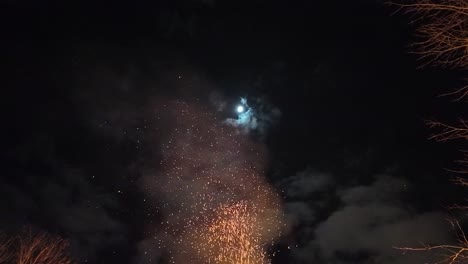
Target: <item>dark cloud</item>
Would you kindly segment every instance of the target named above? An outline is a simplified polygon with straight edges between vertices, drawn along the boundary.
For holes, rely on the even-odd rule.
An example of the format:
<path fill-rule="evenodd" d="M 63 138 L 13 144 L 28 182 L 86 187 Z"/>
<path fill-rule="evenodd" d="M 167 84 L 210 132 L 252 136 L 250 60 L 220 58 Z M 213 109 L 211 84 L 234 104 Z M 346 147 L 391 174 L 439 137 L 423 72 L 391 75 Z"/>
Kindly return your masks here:
<path fill-rule="evenodd" d="M 160 238 L 156 232 L 153 237 L 150 237 L 138 242 L 137 249 L 137 253 L 132 263 L 139 264 L 164 263 L 164 251 L 162 247 L 155 246 Z"/>
<path fill-rule="evenodd" d="M 115 246 L 127 239 L 127 232 L 123 224 L 116 218 L 112 214 L 120 209 L 116 194 L 101 192 L 94 186 L 91 180 L 92 176 L 85 176 L 78 172 L 72 172 L 61 178 L 68 178 L 69 181 L 61 183 L 50 182 L 46 183 L 41 189 L 42 203 L 41 207 L 45 209 L 47 214 L 54 217 L 50 221 L 69 238 L 75 255 L 79 254 L 78 259 L 94 260 L 98 251 Z"/>
<path fill-rule="evenodd" d="M 9 164 L 3 167 L 9 171 L 8 181 L 0 182 L 0 190 L 2 197 L 0 204 L 0 210 L 8 213 L 3 215 L 0 221 L 4 231 L 20 230 L 26 226 L 30 226 L 59 234 L 70 240 L 73 257 L 80 261 L 94 261 L 99 251 L 116 246 L 127 238 L 127 232 L 121 221 L 115 215 L 119 208 L 117 196 L 108 190 L 97 187 L 93 175 L 88 175 L 82 171 L 57 165 L 57 160 L 50 156 L 44 161 L 34 161 L 39 163 L 34 166 L 24 163 Z M 22 168 L 33 168 L 37 170 L 26 171 Z M 43 151 L 41 155 L 47 155 Z"/>
<path fill-rule="evenodd" d="M 450 235 L 447 231 L 446 215 L 440 211 L 418 212 L 411 209 L 412 205 L 404 200 L 404 195 L 410 186 L 408 182 L 400 178 L 384 175 L 377 176 L 371 184 L 342 187 L 335 184 L 333 189 L 327 188 L 334 179 L 329 175 L 306 170 L 283 182 L 286 193 L 286 213 L 293 226 L 292 228 L 296 243 L 293 247 L 292 253 L 293 263 L 310 263 L 314 262 L 337 263 L 415 263 L 434 258 L 434 254 L 407 254 L 392 247 L 421 246 L 422 242 L 430 244 L 446 242 L 450 240 Z M 324 208 L 336 208 L 327 212 Z M 329 198 L 334 195 L 337 200 Z"/>
<path fill-rule="evenodd" d="M 295 175 L 287 178 L 282 181 L 281 185 L 287 186 L 285 193 L 286 196 L 291 199 L 304 199 L 313 194 L 317 192 L 323 191 L 333 183 L 332 176 L 328 174 L 316 172 L 311 169 L 307 169 L 299 172 Z"/>

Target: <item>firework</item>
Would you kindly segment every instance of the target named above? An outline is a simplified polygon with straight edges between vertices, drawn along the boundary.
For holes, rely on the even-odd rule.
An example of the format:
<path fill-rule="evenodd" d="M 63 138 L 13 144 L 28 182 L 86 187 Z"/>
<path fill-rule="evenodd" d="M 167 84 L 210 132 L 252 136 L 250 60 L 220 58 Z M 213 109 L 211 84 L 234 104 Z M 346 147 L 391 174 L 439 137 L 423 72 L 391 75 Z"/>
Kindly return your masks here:
<path fill-rule="evenodd" d="M 166 106 L 164 110 L 157 113 L 159 119 L 163 113 L 172 112 L 168 121 L 172 123 L 172 128 L 162 146 L 163 159 L 160 163 L 163 172 L 156 178 L 148 177 L 145 182 L 145 188 L 152 190 L 160 206 L 158 211 L 164 216 L 157 235 L 161 246 L 165 248 L 170 255 L 170 263 L 263 264 L 269 263 L 266 250 L 281 233 L 283 226 L 279 198 L 264 178 L 265 151 L 262 145 L 253 142 L 233 128 L 225 125 L 209 112 L 182 102 L 177 102 Z"/>
<path fill-rule="evenodd" d="M 201 231 L 200 236 L 201 253 L 207 258 L 209 263 L 225 263 L 248 264 L 262 264 L 267 263 L 267 258 L 264 252 L 260 234 L 256 226 L 259 221 L 255 207 L 245 202 L 241 201 L 231 205 L 222 205 L 216 210 L 213 219 L 207 221 L 207 225 L 196 231 Z"/>

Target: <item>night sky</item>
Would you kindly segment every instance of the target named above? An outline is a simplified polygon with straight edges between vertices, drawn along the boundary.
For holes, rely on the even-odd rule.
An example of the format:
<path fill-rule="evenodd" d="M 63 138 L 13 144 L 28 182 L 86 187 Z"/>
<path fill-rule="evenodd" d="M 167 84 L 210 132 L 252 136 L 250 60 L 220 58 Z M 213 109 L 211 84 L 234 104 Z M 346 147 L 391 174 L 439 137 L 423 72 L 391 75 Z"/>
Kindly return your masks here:
<path fill-rule="evenodd" d="M 192 186 L 182 190 L 170 181 L 175 174 L 190 178 L 195 167 L 211 168 L 213 175 L 221 174 L 223 184 L 242 189 L 240 195 L 257 206 L 267 208 L 271 205 L 257 198 L 276 194 L 285 226 L 280 236 L 267 250 L 274 263 L 424 263 L 429 254 L 405 254 L 391 247 L 453 241 L 446 218 L 457 213 L 446 209 L 451 204 L 463 202 L 463 190 L 451 182 L 456 175 L 446 170 L 456 168 L 455 159 L 460 158 L 461 142 L 440 143 L 427 139 L 435 132 L 424 123 L 428 120 L 455 121 L 463 115 L 462 104 L 437 96 L 461 86 L 463 74 L 457 70 L 428 66 L 411 52 L 415 27 L 411 17 L 395 12 L 396 8 L 375 0 L 338 1 L 206 0 L 128 1 L 7 1 L 0 3 L 1 39 L 1 124 L 0 232 L 16 234 L 26 227 L 62 236 L 70 242 L 71 253 L 76 263 L 102 263 L 131 264 L 168 263 L 170 256 L 186 249 L 187 245 L 173 243 L 173 238 L 162 237 L 163 222 L 170 217 L 180 201 L 197 204 L 191 199 L 204 191 Z M 253 114 L 243 121 L 235 110 L 243 97 Z M 227 201 L 238 195 L 209 189 L 214 198 Z M 175 148 L 165 151 L 172 142 L 188 142 L 189 150 Z M 201 181 L 209 179 L 200 168 Z M 178 263 L 191 263 L 180 255 Z M 211 150 L 211 139 L 219 143 Z M 184 221 L 193 216 L 184 212 Z"/>

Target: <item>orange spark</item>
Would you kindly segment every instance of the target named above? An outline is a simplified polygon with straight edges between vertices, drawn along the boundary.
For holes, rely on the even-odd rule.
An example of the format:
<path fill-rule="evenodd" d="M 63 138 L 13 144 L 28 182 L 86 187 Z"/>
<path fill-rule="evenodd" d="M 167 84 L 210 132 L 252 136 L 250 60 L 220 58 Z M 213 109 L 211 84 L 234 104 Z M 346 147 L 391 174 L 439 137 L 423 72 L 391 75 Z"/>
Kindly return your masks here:
<path fill-rule="evenodd" d="M 252 204 L 243 201 L 230 205 L 222 205 L 215 211 L 215 215 L 212 220 L 205 226 L 198 230 L 202 247 L 201 252 L 206 255 L 209 263 L 230 264 L 264 264 L 269 262 L 263 248 L 264 246 L 257 226 L 260 221 L 257 209 Z"/>

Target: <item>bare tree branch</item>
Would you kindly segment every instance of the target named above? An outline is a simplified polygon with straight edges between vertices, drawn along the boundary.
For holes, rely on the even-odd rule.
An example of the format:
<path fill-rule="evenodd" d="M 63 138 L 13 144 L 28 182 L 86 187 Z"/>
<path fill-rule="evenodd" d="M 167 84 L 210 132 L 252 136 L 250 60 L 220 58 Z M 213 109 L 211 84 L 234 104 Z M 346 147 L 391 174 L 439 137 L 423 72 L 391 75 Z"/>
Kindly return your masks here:
<path fill-rule="evenodd" d="M 29 230 L 24 232 L 19 236 L 14 237 L 0 236 L 0 264 L 72 264 L 73 262 L 67 253 L 68 243 L 64 240 L 58 237 L 45 233 L 33 233 Z"/>
<path fill-rule="evenodd" d="M 468 260 L 468 241 L 464 231 L 457 220 L 449 220 L 452 227 L 457 235 L 457 244 L 455 245 L 448 244 L 436 245 L 431 246 L 423 243 L 421 247 L 395 247 L 393 248 L 401 250 L 405 253 L 408 251 L 439 251 L 442 258 L 440 261 L 434 262 L 436 264 L 447 264 L 466 263 Z"/>
<path fill-rule="evenodd" d="M 420 40 L 413 44 L 414 52 L 416 54 L 425 61 L 424 66 L 430 64 L 440 65 L 450 67 L 468 69 L 468 0 L 415 0 L 409 4 L 396 4 L 399 8 L 398 10 L 411 15 L 418 22 L 423 24 L 417 29 L 416 33 Z M 451 264 L 460 263 L 468 263 L 468 241 L 465 232 L 457 219 L 449 221 L 456 235 L 457 241 L 455 244 L 430 245 L 424 244 L 420 247 L 394 247 L 404 251 L 437 251 L 443 256 L 441 260 L 435 263 Z M 427 121 L 429 126 L 440 131 L 429 138 L 443 142 L 450 140 L 463 140 L 468 141 L 468 121 L 464 120 L 460 120 L 456 125 L 451 125 L 436 121 Z M 468 97 L 468 85 L 457 90 L 440 95 L 443 96 L 452 96 L 454 101 L 460 101 Z M 462 170 L 450 170 L 448 171 L 459 173 L 468 173 L 468 156 L 466 151 L 463 159 L 456 162 L 462 166 Z M 458 176 L 453 182 L 464 187 L 468 187 L 468 180 Z M 453 205 L 450 209 L 464 210 L 468 210 L 468 206 Z"/>
<path fill-rule="evenodd" d="M 409 4 L 396 4 L 404 13 L 408 13 L 417 18 L 416 21 L 422 21 L 423 25 L 418 28 L 416 34 L 421 39 L 414 44 L 414 53 L 418 54 L 420 58 L 426 61 L 423 66 L 429 64 L 437 64 L 452 67 L 457 67 L 466 68 L 468 64 L 468 4 L 466 0 L 444 0 L 440 1 L 434 0 L 417 0 Z"/>
<path fill-rule="evenodd" d="M 0 235 L 0 264 L 9 263 L 11 263 L 14 256 L 14 253 L 12 247 L 13 242 L 12 239 L 7 238 L 5 235 Z"/>
<path fill-rule="evenodd" d="M 63 239 L 44 233 L 33 234 L 29 232 L 18 237 L 19 247 L 16 257 L 16 264 L 70 264 L 73 262 L 66 252 L 69 244 Z"/>

